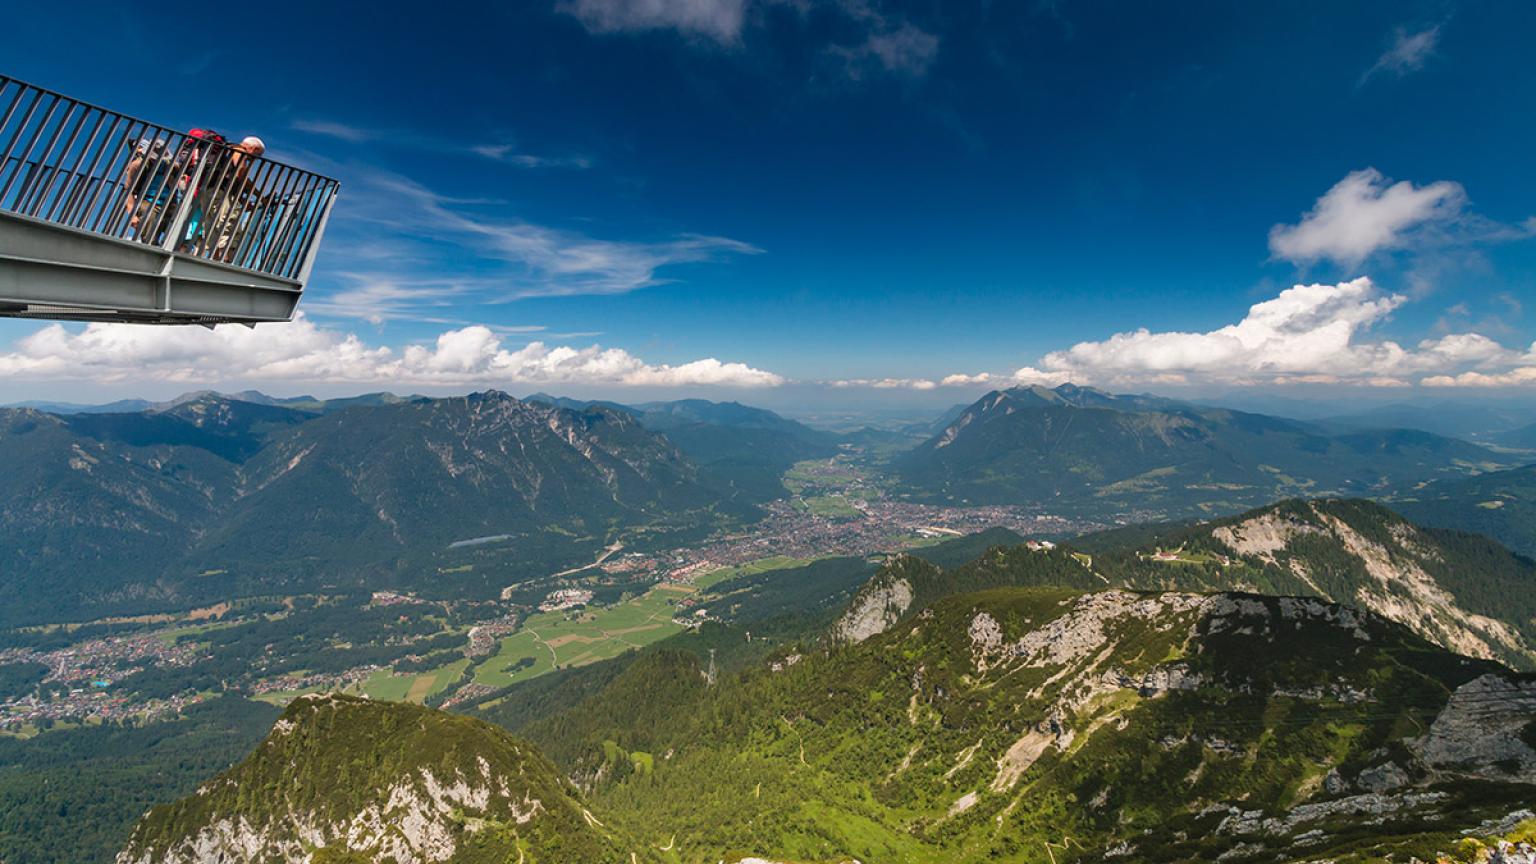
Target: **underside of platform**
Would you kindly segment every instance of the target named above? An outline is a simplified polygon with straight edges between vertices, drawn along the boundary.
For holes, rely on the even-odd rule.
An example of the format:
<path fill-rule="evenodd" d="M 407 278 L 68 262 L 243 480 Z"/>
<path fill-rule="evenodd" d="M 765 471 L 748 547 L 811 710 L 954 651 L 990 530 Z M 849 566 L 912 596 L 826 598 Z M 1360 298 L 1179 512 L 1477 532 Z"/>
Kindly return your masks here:
<path fill-rule="evenodd" d="M 0 211 L 0 316 L 92 321 L 171 324 L 249 324 L 291 321 L 302 292 L 302 283 L 214 261 L 169 252 L 159 247 L 95 234 Z"/>

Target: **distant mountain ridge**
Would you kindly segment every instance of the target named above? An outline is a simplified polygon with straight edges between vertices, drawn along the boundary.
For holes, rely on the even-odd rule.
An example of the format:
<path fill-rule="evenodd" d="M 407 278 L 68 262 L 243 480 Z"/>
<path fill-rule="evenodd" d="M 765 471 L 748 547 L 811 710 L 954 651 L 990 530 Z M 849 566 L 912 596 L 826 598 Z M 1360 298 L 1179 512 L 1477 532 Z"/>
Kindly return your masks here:
<path fill-rule="evenodd" d="M 483 536 L 539 541 L 517 556 L 529 568 L 605 543 L 610 530 L 694 513 L 690 525 L 724 501 L 699 479 L 699 469 L 666 438 L 641 426 L 631 415 L 600 409 L 577 411 L 529 403 L 491 392 L 449 399 L 390 400 L 320 413 L 204 395 L 136 414 L 54 415 L 27 409 L 0 409 L 0 624 L 147 610 L 253 592 L 331 585 L 365 585 L 371 574 L 430 572 L 449 543 Z M 487 559 L 461 577 L 472 594 L 494 592 L 497 566 Z"/>
<path fill-rule="evenodd" d="M 782 475 L 798 461 L 828 457 L 837 452 L 838 438 L 833 434 L 817 430 L 768 410 L 736 403 L 689 399 L 628 405 L 597 401 L 583 401 L 536 394 L 528 400 L 575 409 L 602 407 L 632 414 L 647 428 L 665 435 L 701 467 L 701 480 L 727 499 L 741 503 L 759 503 L 785 495 Z"/>
<path fill-rule="evenodd" d="M 1024 504 L 1038 502 L 1072 513 L 1101 516 L 1123 513 L 1167 517 L 1233 511 L 1293 495 L 1378 495 L 1428 480 L 1509 466 L 1510 458 L 1475 444 L 1415 430 L 1375 430 L 1333 434 L 1299 421 L 1187 404 L 1151 396 L 1120 396 L 1064 384 L 1058 388 L 1023 387 L 989 393 L 968 408 L 943 431 L 896 460 L 893 467 L 903 488 L 917 499 L 985 504 Z"/>

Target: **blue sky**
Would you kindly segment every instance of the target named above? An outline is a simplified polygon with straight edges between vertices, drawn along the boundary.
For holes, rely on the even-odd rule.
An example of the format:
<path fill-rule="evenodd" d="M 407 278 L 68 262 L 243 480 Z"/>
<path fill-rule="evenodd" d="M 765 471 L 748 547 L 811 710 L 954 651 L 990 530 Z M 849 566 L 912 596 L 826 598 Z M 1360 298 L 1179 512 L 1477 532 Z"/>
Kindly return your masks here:
<path fill-rule="evenodd" d="M 699 392 L 773 402 L 767 391 L 958 401 L 1003 384 L 1080 380 L 1120 389 L 1208 392 L 1256 388 L 1400 398 L 1451 391 L 1527 399 L 1536 391 L 1536 172 L 1536 67 L 1529 62 L 1536 6 L 1517 2 L 1250 3 L 884 2 L 865 0 L 533 0 L 432 12 L 421 4 L 205 6 L 76 3 L 66 28 L 54 4 L 15 4 L 0 41 L 5 73 L 170 125 L 262 135 L 272 156 L 337 175 L 345 187 L 298 323 L 216 333 L 0 323 L 0 402 L 46 394 L 91 396 L 252 384 L 280 392 L 462 389 Z"/>

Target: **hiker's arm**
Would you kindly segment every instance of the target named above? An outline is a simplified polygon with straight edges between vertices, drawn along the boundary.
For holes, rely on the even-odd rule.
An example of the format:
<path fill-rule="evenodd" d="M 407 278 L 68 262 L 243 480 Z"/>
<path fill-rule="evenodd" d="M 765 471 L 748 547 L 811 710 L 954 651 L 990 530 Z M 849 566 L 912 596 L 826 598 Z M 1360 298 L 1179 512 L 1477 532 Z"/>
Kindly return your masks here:
<path fill-rule="evenodd" d="M 136 156 L 130 160 L 124 170 L 122 181 L 124 185 L 126 193 L 124 200 L 125 211 L 132 213 L 136 204 L 136 199 L 131 190 L 142 164 L 142 159 Z"/>

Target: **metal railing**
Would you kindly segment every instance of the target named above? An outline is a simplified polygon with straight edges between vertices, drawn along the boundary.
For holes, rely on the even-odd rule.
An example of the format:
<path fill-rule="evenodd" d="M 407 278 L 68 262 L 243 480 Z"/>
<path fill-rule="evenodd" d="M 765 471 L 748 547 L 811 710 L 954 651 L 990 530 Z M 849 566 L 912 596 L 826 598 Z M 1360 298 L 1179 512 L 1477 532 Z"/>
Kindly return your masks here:
<path fill-rule="evenodd" d="M 237 147 L 143 121 L 0 75 L 0 211 L 120 240 L 149 244 L 172 252 L 302 283 L 307 277 L 315 247 L 338 188 L 338 181 L 273 160 L 249 155 Z"/>

